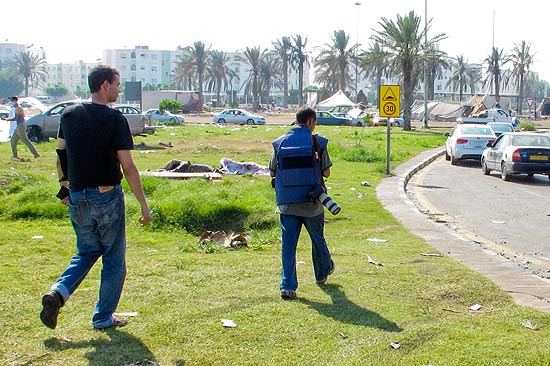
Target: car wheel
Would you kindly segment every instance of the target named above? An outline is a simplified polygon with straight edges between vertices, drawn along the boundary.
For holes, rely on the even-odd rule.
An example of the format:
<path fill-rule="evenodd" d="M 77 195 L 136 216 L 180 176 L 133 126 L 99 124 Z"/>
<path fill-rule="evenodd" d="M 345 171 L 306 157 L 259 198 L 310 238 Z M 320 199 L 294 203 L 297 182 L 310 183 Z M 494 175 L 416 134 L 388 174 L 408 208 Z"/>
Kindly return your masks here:
<path fill-rule="evenodd" d="M 447 151 L 445 153 L 445 157 L 446 161 L 450 161 L 451 158 L 450 157 Z"/>
<path fill-rule="evenodd" d="M 481 166 L 482 166 L 482 170 L 484 175 L 490 175 L 491 170 L 488 168 L 486 163 L 485 159 L 482 159 Z"/>
<path fill-rule="evenodd" d="M 361 122 L 357 122 L 356 125 L 358 127 L 363 127 L 363 123 Z"/>
<path fill-rule="evenodd" d="M 222 118 L 218 119 L 217 123 L 226 123 L 226 120 Z"/>
<path fill-rule="evenodd" d="M 253 119 L 248 119 L 247 122 L 248 125 L 254 125 L 255 123 Z"/>
<path fill-rule="evenodd" d="M 507 170 L 504 163 L 501 163 L 501 176 L 502 180 L 507 181 L 511 180 L 510 179 L 510 174 L 508 174 Z"/>
<path fill-rule="evenodd" d="M 39 143 L 47 140 L 43 132 L 40 127 L 36 126 L 28 126 L 26 129 L 27 136 L 31 142 Z"/>
<path fill-rule="evenodd" d="M 458 163 L 458 159 L 451 155 L 450 157 L 451 165 L 457 165 Z"/>

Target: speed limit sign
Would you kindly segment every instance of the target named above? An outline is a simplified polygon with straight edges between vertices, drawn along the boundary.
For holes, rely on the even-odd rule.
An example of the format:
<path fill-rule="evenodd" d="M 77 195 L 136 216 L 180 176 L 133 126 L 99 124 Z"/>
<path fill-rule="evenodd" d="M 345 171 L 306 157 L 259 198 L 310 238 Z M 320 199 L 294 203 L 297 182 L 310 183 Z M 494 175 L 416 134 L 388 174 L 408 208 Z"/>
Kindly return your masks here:
<path fill-rule="evenodd" d="M 380 103 L 379 108 L 381 117 L 398 117 L 400 114 L 400 85 L 380 85 L 379 87 Z"/>

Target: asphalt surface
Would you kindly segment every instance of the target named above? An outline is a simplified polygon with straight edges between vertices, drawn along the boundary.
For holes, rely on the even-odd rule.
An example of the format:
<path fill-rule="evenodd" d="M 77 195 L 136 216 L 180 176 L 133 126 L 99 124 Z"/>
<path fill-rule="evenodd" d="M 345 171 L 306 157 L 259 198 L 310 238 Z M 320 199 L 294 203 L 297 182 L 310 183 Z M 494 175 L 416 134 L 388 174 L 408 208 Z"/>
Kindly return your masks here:
<path fill-rule="evenodd" d="M 422 238 L 441 253 L 460 262 L 485 276 L 511 295 L 518 305 L 529 306 L 550 313 L 550 280 L 544 279 L 534 275 L 496 252 L 490 241 L 485 239 L 473 240 L 452 229 L 443 223 L 438 223 L 422 212 L 407 195 L 407 184 L 412 176 L 439 157 L 444 154 L 444 148 L 437 148 L 425 152 L 414 158 L 394 168 L 395 175 L 384 179 L 377 186 L 377 196 L 383 206 L 414 234 Z"/>

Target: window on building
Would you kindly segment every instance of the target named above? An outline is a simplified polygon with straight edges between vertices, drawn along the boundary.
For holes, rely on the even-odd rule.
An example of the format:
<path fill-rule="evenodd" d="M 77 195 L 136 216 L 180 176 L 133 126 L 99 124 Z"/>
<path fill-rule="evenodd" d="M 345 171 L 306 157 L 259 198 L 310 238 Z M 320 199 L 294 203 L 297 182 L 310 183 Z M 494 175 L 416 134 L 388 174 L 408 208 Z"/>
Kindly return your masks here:
<path fill-rule="evenodd" d="M 131 52 L 131 58 L 134 59 L 136 58 L 136 53 L 135 52 Z"/>
<path fill-rule="evenodd" d="M 157 59 L 157 55 L 156 54 L 152 54 L 151 57 L 151 59 L 156 60 Z"/>
<path fill-rule="evenodd" d="M 157 66 L 152 66 L 151 69 L 152 72 L 157 72 L 158 69 Z"/>
<path fill-rule="evenodd" d="M 131 65 L 130 71 L 131 70 L 132 71 L 136 71 L 136 65 Z"/>
<path fill-rule="evenodd" d="M 126 59 L 127 58 L 127 54 L 125 53 L 121 53 L 120 56 L 121 59 Z"/>
<path fill-rule="evenodd" d="M 145 70 L 145 66 L 140 66 L 140 70 L 144 71 Z"/>

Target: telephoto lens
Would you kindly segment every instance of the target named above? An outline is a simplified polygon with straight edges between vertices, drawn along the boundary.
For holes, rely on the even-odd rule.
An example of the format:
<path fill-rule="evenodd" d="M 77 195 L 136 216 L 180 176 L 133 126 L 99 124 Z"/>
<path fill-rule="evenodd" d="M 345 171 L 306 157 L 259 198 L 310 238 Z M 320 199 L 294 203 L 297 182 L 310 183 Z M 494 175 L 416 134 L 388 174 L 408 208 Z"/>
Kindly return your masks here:
<path fill-rule="evenodd" d="M 333 215 L 337 215 L 341 210 L 341 207 L 326 193 L 324 192 L 319 195 L 319 199 L 322 203 Z"/>

